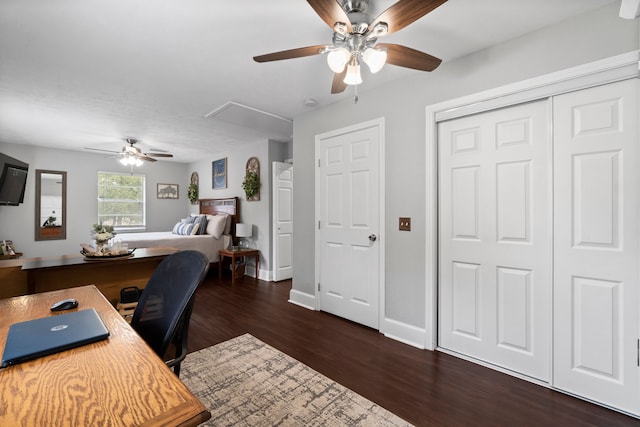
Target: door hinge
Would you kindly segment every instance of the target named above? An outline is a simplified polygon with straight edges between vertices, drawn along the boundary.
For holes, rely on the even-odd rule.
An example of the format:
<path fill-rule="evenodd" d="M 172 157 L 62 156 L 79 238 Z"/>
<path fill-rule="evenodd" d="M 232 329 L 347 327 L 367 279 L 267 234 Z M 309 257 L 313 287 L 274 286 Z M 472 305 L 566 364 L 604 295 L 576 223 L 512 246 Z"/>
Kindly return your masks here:
<path fill-rule="evenodd" d="M 318 167 L 322 166 L 321 165 L 321 161 L 322 160 L 318 159 Z"/>
<path fill-rule="evenodd" d="M 320 291 L 320 284 L 318 281 L 317 285 L 317 289 L 319 293 Z"/>
<path fill-rule="evenodd" d="M 321 223 L 319 220 L 318 222 L 318 227 L 319 231 L 321 227 Z"/>
<path fill-rule="evenodd" d="M 637 366 L 640 367 L 640 339 L 637 339 Z"/>

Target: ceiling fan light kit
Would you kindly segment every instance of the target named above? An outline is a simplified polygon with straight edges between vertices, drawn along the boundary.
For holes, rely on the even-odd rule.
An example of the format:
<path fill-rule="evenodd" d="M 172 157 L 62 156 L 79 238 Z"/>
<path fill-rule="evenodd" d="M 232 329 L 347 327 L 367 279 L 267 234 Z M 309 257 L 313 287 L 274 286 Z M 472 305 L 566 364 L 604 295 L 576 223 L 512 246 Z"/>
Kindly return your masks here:
<path fill-rule="evenodd" d="M 118 161 L 123 165 L 126 166 L 136 166 L 138 167 L 142 166 L 143 162 L 142 160 L 134 156 L 132 156 L 127 154 Z"/>
<path fill-rule="evenodd" d="M 385 48 L 373 48 L 367 47 L 362 53 L 359 49 L 351 52 L 342 46 L 334 50 L 330 50 L 327 56 L 327 62 L 331 70 L 335 73 L 342 73 L 349 62 L 349 66 L 359 66 L 358 56 L 363 58 L 362 59 L 368 66 L 372 73 L 376 73 L 381 70 L 386 62 L 387 54 Z M 361 80 L 357 83 L 351 83 L 352 79 L 345 78 L 344 81 L 348 85 L 359 84 L 363 81 Z M 349 76 L 349 70 L 346 75 Z"/>
<path fill-rule="evenodd" d="M 431 71 L 438 67 L 442 60 L 428 54 L 398 44 L 384 43 L 376 45 L 378 38 L 395 32 L 411 24 L 447 1 L 448 0 L 399 0 L 374 19 L 367 12 L 373 0 L 306 0 L 315 11 L 333 30 L 332 44 L 326 46 L 318 45 L 271 53 L 254 57 L 255 62 L 265 62 L 296 58 L 321 54 L 327 54 L 327 63 L 334 75 L 331 93 L 342 93 L 348 85 L 357 86 L 363 82 L 360 71 L 360 62 L 366 63 L 372 73 L 380 71 L 386 62 L 399 66 L 424 71 Z"/>

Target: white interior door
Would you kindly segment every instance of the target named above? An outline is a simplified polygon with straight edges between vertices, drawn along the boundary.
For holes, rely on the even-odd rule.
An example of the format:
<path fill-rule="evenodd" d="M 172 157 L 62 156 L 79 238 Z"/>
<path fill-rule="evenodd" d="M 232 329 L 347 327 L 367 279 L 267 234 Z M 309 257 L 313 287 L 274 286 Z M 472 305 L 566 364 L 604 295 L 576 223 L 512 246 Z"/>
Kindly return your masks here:
<path fill-rule="evenodd" d="M 555 227 L 554 310 L 554 386 L 635 414 L 640 415 L 640 390 L 638 360 L 639 314 L 640 301 L 639 289 L 640 158 L 638 126 L 638 79 L 633 79 L 558 96 L 554 100 Z"/>
<path fill-rule="evenodd" d="M 273 174 L 273 248 L 273 263 L 274 267 L 273 276 L 273 281 L 281 281 L 292 277 L 293 211 L 292 209 L 293 185 L 293 165 L 280 162 L 273 162 L 272 166 Z"/>
<path fill-rule="evenodd" d="M 318 168 L 318 209 L 319 293 L 320 309 L 377 329 L 379 325 L 380 259 L 380 210 L 379 203 L 380 175 L 379 170 L 381 137 L 380 124 L 373 124 L 360 128 L 317 138 Z"/>
<path fill-rule="evenodd" d="M 439 156 L 439 346 L 444 348 L 513 370 L 543 381 L 550 380 L 551 307 L 550 174 L 549 160 L 548 101 L 544 100 L 448 121 L 438 124 Z"/>

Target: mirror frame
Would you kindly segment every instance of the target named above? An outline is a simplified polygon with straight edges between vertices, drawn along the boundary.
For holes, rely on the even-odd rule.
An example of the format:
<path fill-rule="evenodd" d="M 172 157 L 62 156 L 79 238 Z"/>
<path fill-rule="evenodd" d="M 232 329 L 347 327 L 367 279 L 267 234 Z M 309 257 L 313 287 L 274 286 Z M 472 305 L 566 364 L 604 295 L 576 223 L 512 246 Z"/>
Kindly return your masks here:
<path fill-rule="evenodd" d="M 67 200 L 67 171 L 62 171 L 46 170 L 36 169 L 35 172 L 36 185 L 35 204 L 35 241 L 50 240 L 66 240 L 66 234 L 67 212 L 66 208 Z M 55 228 L 55 232 L 51 233 L 43 231 L 48 229 L 41 226 L 41 218 L 40 214 L 41 206 L 41 180 L 43 174 L 57 174 L 61 175 L 62 183 L 62 208 L 62 223 L 60 229 Z"/>

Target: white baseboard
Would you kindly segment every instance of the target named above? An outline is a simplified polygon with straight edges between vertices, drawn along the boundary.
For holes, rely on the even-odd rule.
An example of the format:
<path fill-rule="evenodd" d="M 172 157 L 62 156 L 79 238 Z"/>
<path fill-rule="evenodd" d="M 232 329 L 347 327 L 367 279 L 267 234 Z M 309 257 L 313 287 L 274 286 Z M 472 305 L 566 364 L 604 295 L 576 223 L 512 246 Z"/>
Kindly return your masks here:
<path fill-rule="evenodd" d="M 424 328 L 419 328 L 402 322 L 387 318 L 383 319 L 383 328 L 379 331 L 387 337 L 414 347 L 421 349 L 425 349 L 426 332 Z"/>
<path fill-rule="evenodd" d="M 315 295 L 309 294 L 292 289 L 290 292 L 290 297 L 288 301 L 289 302 L 311 310 L 316 310 L 316 300 Z"/>
<path fill-rule="evenodd" d="M 428 349 L 425 347 L 426 337 L 426 330 L 421 328 L 388 318 L 384 318 L 379 332 L 389 338 L 420 349 Z M 288 302 L 312 310 L 317 310 L 316 305 L 316 297 L 314 295 L 291 289 Z"/>
<path fill-rule="evenodd" d="M 268 281 L 272 281 L 272 272 L 268 270 L 264 270 L 260 269 L 258 273 L 258 276 L 259 280 Z M 255 276 L 255 266 L 249 265 L 248 264 L 245 268 L 245 276 L 248 276 L 254 278 Z"/>

